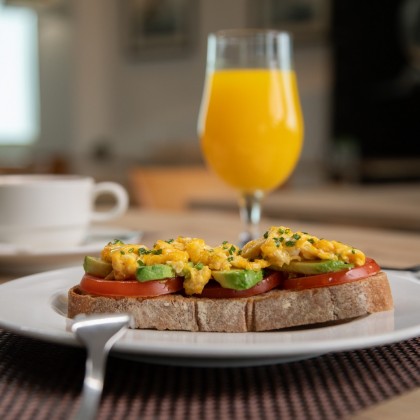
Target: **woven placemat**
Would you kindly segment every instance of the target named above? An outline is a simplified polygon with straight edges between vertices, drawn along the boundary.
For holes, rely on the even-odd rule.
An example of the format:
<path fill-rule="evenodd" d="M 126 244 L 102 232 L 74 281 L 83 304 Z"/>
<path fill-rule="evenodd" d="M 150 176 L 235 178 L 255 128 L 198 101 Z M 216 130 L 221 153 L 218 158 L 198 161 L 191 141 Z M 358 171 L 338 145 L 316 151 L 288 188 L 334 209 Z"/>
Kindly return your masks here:
<path fill-rule="evenodd" d="M 104 392 L 99 414 L 99 419 L 315 419 L 336 419 L 345 417 L 379 402 L 420 386 L 420 337 L 395 344 L 362 350 L 328 354 L 315 358 L 292 363 L 257 367 L 218 369 L 192 368 L 146 364 L 113 357 L 109 359 Z M 0 419 L 68 419 L 77 411 L 84 373 L 85 352 L 81 349 L 48 343 L 24 337 L 0 329 Z"/>

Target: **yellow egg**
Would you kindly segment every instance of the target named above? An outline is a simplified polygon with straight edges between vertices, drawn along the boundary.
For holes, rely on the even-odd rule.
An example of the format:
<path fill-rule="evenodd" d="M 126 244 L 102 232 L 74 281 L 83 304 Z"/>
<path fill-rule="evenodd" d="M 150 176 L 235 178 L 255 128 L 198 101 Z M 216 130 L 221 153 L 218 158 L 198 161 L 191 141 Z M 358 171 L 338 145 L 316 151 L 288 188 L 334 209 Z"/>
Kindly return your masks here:
<path fill-rule="evenodd" d="M 199 238 L 181 237 L 165 241 L 159 239 L 150 250 L 144 245 L 125 244 L 117 240 L 106 245 L 101 252 L 102 259 L 112 263 L 115 278 L 120 280 L 135 278 L 137 269 L 140 265 L 168 264 L 173 268 L 177 275 L 184 276 L 184 289 L 187 294 L 197 294 L 201 292 L 212 276 L 212 271 L 223 271 L 233 269 L 259 270 L 271 266 L 276 266 L 280 267 L 294 260 L 339 260 L 359 266 L 365 264 L 365 255 L 359 250 L 337 241 L 321 239 L 302 231 L 293 232 L 290 228 L 282 226 L 273 226 L 265 233 L 263 237 L 249 242 L 241 250 L 237 246 L 226 241 L 215 247 L 207 245 L 204 240 Z"/>
<path fill-rule="evenodd" d="M 267 261 L 272 265 L 281 267 L 282 265 L 287 264 L 294 260 L 313 260 L 317 259 L 328 260 L 339 260 L 359 266 L 365 264 L 365 256 L 363 252 L 350 246 L 337 241 L 321 239 L 302 231 L 293 232 L 290 228 L 282 226 L 272 227 L 266 232 L 262 238 L 252 241 L 244 246 L 242 255 L 250 259 L 259 257 Z"/>
<path fill-rule="evenodd" d="M 146 247 L 142 245 L 125 244 L 117 248 L 112 249 L 110 253 L 111 260 L 115 279 L 119 280 L 130 279 L 135 278 L 138 266 L 139 254 L 139 249 L 146 249 Z"/>
<path fill-rule="evenodd" d="M 187 265 L 185 273 L 185 279 L 183 284 L 184 288 L 186 294 L 190 295 L 195 294 L 200 294 L 205 286 L 211 278 L 211 271 L 209 267 L 203 266 L 198 269 L 194 267 L 188 266 Z"/>

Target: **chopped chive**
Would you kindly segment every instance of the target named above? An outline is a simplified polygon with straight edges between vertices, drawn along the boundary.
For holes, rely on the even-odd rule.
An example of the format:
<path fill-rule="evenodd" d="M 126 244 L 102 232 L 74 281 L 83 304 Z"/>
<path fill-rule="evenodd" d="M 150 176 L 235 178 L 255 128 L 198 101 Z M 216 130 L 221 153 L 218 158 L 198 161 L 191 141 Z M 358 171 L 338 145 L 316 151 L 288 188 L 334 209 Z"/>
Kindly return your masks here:
<path fill-rule="evenodd" d="M 275 237 L 274 239 L 273 237 L 276 247 L 279 247 L 282 241 L 283 243 L 284 239 L 283 237 Z"/>

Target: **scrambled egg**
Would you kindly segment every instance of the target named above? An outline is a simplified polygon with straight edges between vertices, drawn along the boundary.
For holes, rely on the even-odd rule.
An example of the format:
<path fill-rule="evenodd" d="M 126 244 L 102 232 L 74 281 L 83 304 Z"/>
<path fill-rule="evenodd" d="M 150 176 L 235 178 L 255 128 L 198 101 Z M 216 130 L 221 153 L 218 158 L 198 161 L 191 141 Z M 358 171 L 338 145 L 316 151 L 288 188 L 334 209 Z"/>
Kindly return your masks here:
<path fill-rule="evenodd" d="M 101 253 L 101 258 L 105 261 L 111 263 L 113 268 L 113 272 L 115 279 L 120 280 L 135 278 L 138 265 L 139 250 L 145 248 L 145 245 L 124 244 L 123 242 L 116 240 L 116 241 L 108 243 L 103 249 Z"/>
<path fill-rule="evenodd" d="M 185 277 L 184 288 L 187 294 L 200 294 L 212 276 L 212 271 L 224 271 L 234 269 L 245 269 L 258 270 L 268 266 L 269 262 L 262 259 L 256 259 L 252 261 L 240 255 L 241 251 L 237 246 L 224 241 L 220 246 L 212 247 L 206 244 L 201 238 L 178 237 L 167 241 L 158 240 L 151 249 L 143 245 L 125 244 L 120 241 L 111 242 L 105 246 L 101 253 L 101 258 L 112 264 L 114 279 L 121 280 L 135 278 L 137 269 L 141 265 L 167 264 L 172 267 L 177 275 Z"/>
<path fill-rule="evenodd" d="M 362 251 L 337 241 L 331 241 L 324 239 L 320 239 L 305 232 L 294 232 L 286 227 L 280 226 L 278 227 L 272 227 L 265 233 L 263 237 L 249 242 L 244 247 L 242 251 L 242 256 L 249 259 L 262 258 L 270 263 L 268 265 L 280 267 L 294 260 L 300 261 L 305 260 L 338 260 L 354 264 L 359 267 L 365 263 L 365 256 Z"/>
<path fill-rule="evenodd" d="M 212 276 L 212 271 L 224 271 L 235 269 L 259 270 L 270 266 L 275 267 L 280 267 L 294 260 L 340 260 L 360 266 L 365 263 L 365 256 L 361 251 L 339 242 L 320 239 L 303 232 L 293 232 L 288 228 L 280 226 L 270 228 L 262 238 L 250 242 L 242 249 L 226 241 L 215 247 L 208 246 L 203 239 L 184 237 L 167 240 L 158 240 L 150 250 L 146 245 L 136 244 L 126 244 L 117 240 L 105 246 L 101 254 L 102 259 L 112 264 L 114 279 L 121 280 L 135 278 L 137 269 L 141 265 L 167 264 L 172 267 L 177 275 L 184 277 L 184 289 L 187 294 L 200 294 Z"/>

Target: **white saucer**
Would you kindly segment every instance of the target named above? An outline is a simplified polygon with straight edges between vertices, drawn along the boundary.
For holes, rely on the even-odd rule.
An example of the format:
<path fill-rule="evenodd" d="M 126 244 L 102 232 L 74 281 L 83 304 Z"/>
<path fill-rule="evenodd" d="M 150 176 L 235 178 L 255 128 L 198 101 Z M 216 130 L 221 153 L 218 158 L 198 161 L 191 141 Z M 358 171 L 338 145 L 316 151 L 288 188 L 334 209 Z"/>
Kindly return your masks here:
<path fill-rule="evenodd" d="M 81 265 L 85 255 L 97 256 L 106 244 L 106 243 L 115 239 L 119 239 L 127 243 L 138 243 L 142 236 L 141 232 L 109 227 L 92 227 L 89 231 L 86 240 L 81 244 L 74 247 L 52 248 L 42 247 L 36 248 L 20 247 L 12 245 L 0 243 L 0 273 L 17 274 L 21 275 L 30 274 L 42 271 L 68 267 L 76 265 Z"/>

